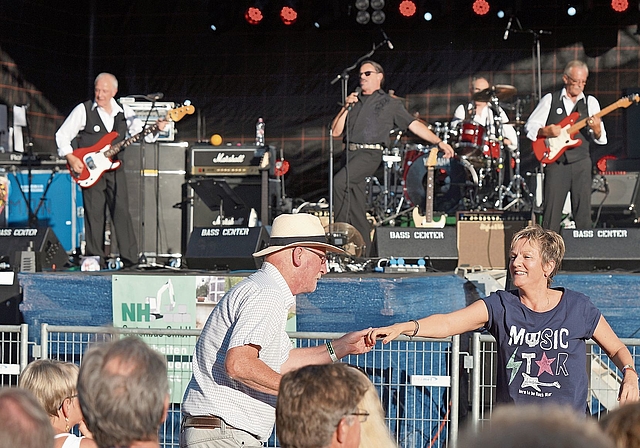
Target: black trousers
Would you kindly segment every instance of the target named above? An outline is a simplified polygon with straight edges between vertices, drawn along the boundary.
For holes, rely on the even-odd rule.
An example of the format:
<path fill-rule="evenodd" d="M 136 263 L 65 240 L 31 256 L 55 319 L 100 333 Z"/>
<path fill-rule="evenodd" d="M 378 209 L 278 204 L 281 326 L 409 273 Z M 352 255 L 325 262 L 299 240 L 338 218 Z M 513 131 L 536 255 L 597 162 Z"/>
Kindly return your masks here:
<path fill-rule="evenodd" d="M 334 175 L 334 190 L 335 222 L 346 222 L 353 225 L 362 235 L 367 246 L 365 256 L 369 254 L 371 243 L 371 226 L 366 216 L 367 207 L 366 188 L 366 178 L 374 174 L 382 161 L 382 150 L 359 149 L 355 151 L 347 150 L 343 153 L 343 167 Z M 348 171 L 345 163 L 348 156 Z"/>
<path fill-rule="evenodd" d="M 138 247 L 129 208 L 127 185 L 124 168 L 122 165 L 118 170 L 105 172 L 97 183 L 91 187 L 83 189 L 83 196 L 85 215 L 85 224 L 86 254 L 100 256 L 103 262 L 105 258 L 104 241 L 107 214 L 109 210 L 113 224 L 112 230 L 115 234 L 120 257 L 125 265 L 137 264 L 138 260 Z"/>
<path fill-rule="evenodd" d="M 554 231 L 559 232 L 562 219 L 562 209 L 568 192 L 571 192 L 571 205 L 573 218 L 578 229 L 586 229 L 592 227 L 591 216 L 591 192 L 592 178 L 591 174 L 592 166 L 591 158 L 585 158 L 578 161 L 567 164 L 560 162 L 550 164 L 545 167 L 543 227 Z"/>

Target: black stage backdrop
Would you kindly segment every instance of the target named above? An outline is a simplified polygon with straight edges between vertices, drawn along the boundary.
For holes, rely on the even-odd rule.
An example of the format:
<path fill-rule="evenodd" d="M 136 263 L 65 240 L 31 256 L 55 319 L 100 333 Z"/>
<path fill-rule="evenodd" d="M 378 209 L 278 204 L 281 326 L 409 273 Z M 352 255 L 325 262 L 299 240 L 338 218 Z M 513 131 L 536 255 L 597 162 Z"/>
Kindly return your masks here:
<path fill-rule="evenodd" d="M 328 125 L 339 108 L 342 84 L 330 82 L 383 39 L 382 28 L 395 47 L 381 46 L 372 57 L 386 68 L 387 80 L 385 87 L 406 100 L 407 109 L 429 123 L 448 120 L 458 104 L 466 101 L 470 78 L 477 73 L 485 74 L 493 84 L 509 84 L 518 88 L 518 97 L 532 100 L 525 110 L 525 119 L 535 104 L 533 78 L 534 31 L 550 31 L 540 37 L 543 94 L 560 86 L 562 70 L 567 61 L 578 57 L 588 62 L 591 72 L 586 91 L 597 96 L 603 107 L 617 100 L 625 89 L 640 86 L 637 0 L 630 1 L 629 11 L 622 14 L 611 11 L 609 0 L 579 1 L 584 9 L 574 19 L 565 16 L 566 1 L 489 1 L 492 10 L 484 18 L 473 15 L 470 0 L 440 0 L 440 16 L 428 24 L 418 18 L 402 19 L 396 10 L 400 0 L 386 1 L 386 22 L 380 26 L 356 24 L 353 0 L 299 0 L 299 22 L 288 28 L 280 23 L 275 10 L 282 0 L 268 0 L 265 23 L 253 28 L 241 18 L 246 0 L 158 0 L 64 1 L 16 0 L 0 2 L 0 102 L 10 105 L 28 103 L 31 134 L 35 152 L 55 153 L 53 134 L 73 106 L 92 95 L 94 77 L 104 70 L 115 74 L 120 81 L 119 96 L 163 91 L 165 101 L 191 101 L 198 113 L 179 122 L 177 139 L 190 142 L 207 141 L 212 134 L 222 134 L 225 143 L 252 143 L 257 117 L 265 117 L 267 143 L 283 151 L 292 168 L 286 179 L 288 196 L 314 200 L 327 195 L 329 146 Z M 625 111 L 619 110 L 605 118 L 611 143 L 599 152 L 625 156 Z M 507 40 L 502 39 L 509 16 L 515 15 L 524 32 L 512 32 Z M 213 19 L 225 21 L 216 33 L 210 29 Z M 356 70 L 348 83 L 348 92 L 356 88 Z M 500 19 L 495 14 L 501 3 L 508 15 Z M 524 159 L 533 162 L 529 149 L 523 147 Z M 324 20 L 320 29 L 313 26 L 314 20 Z"/>

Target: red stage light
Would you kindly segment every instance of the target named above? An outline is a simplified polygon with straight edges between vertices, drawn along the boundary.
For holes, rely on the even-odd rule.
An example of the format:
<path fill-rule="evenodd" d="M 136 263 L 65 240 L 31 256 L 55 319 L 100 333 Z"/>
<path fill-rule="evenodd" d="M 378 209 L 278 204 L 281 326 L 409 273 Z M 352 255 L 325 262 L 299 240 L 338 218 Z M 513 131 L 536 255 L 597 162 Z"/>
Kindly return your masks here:
<path fill-rule="evenodd" d="M 262 21 L 264 17 L 262 11 L 258 8 L 254 6 L 250 6 L 246 11 L 244 16 L 246 21 L 250 24 L 253 25 L 257 25 Z"/>
<path fill-rule="evenodd" d="M 417 8 L 415 2 L 412 0 L 404 0 L 400 3 L 399 7 L 399 11 L 402 16 L 407 17 L 412 17 L 416 14 Z"/>
<path fill-rule="evenodd" d="M 485 15 L 489 12 L 490 8 L 490 7 L 489 3 L 485 0 L 475 0 L 473 4 L 473 10 L 475 14 L 480 15 Z"/>
<path fill-rule="evenodd" d="M 283 6 L 280 12 L 280 17 L 282 21 L 285 25 L 291 25 L 296 22 L 298 15 L 297 11 L 293 8 L 288 6 Z"/>
<path fill-rule="evenodd" d="M 624 12 L 628 9 L 629 5 L 629 4 L 628 0 L 612 0 L 611 2 L 611 6 L 614 11 L 619 12 Z"/>

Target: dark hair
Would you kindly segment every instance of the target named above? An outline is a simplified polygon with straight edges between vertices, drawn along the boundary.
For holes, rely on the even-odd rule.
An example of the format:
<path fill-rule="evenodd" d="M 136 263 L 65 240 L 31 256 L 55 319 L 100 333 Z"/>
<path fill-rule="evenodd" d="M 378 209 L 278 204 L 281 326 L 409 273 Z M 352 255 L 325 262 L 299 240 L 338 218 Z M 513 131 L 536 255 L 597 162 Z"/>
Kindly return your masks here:
<path fill-rule="evenodd" d="M 329 445 L 333 434 L 343 418 L 354 412 L 368 388 L 368 379 L 357 370 L 343 363 L 307 366 L 283 375 L 280 385 L 276 410 L 276 425 L 278 438 L 283 448 L 307 448 L 324 447 Z"/>
<path fill-rule="evenodd" d="M 377 72 L 383 75 L 383 77 L 380 84 L 382 86 L 384 83 L 385 79 L 385 75 L 383 67 L 378 63 L 374 61 L 370 60 L 365 60 L 360 64 L 360 68 L 361 67 L 366 64 L 370 64 L 371 65 L 375 68 Z"/>

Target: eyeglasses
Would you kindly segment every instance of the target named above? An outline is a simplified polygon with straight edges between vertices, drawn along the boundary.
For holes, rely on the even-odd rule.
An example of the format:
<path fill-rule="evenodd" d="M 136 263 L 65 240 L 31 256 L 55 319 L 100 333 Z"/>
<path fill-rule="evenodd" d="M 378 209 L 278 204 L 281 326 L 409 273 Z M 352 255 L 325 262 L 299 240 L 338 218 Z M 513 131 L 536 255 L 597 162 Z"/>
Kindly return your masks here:
<path fill-rule="evenodd" d="M 365 77 L 369 77 L 371 74 L 376 73 L 380 73 L 376 71 L 366 71 L 359 73 L 359 75 L 361 78 L 363 74 Z"/>
<path fill-rule="evenodd" d="M 357 416 L 359 421 L 362 423 L 366 422 L 367 419 L 370 414 L 370 413 L 359 409 L 355 412 L 353 412 L 348 415 L 350 415 Z"/>
<path fill-rule="evenodd" d="M 76 394 L 69 396 L 64 399 L 63 400 L 62 404 L 59 406 L 58 410 L 61 410 L 63 406 L 65 400 L 66 401 L 67 399 L 71 400 L 78 397 L 78 395 Z"/>
<path fill-rule="evenodd" d="M 583 86 L 587 84 L 587 80 L 576 80 L 567 74 L 565 74 L 565 75 L 572 84 L 580 85 L 584 85 Z"/>
<path fill-rule="evenodd" d="M 325 264 L 327 260 L 326 254 L 321 254 L 309 248 L 305 247 L 302 248 L 314 254 L 320 258 L 322 264 Z"/>

